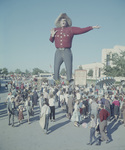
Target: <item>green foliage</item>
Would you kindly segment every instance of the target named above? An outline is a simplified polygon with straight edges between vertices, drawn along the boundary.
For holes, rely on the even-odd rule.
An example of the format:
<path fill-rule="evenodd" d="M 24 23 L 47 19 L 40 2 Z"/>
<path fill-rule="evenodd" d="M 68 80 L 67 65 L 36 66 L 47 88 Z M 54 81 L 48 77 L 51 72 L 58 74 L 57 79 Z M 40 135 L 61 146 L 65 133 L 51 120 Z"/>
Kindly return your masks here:
<path fill-rule="evenodd" d="M 26 69 L 25 72 L 26 75 L 30 75 L 30 71 Z"/>
<path fill-rule="evenodd" d="M 0 69 L 0 74 L 3 74 L 8 75 L 8 69 L 6 68 L 2 68 L 4 69 Z"/>
<path fill-rule="evenodd" d="M 79 69 L 79 70 L 83 70 L 82 66 L 80 64 Z"/>
<path fill-rule="evenodd" d="M 34 75 L 38 75 L 40 73 L 44 73 L 44 71 L 39 69 L 40 68 L 34 68 L 32 74 Z"/>
<path fill-rule="evenodd" d="M 21 74 L 22 73 L 20 69 L 16 69 L 15 72 L 17 74 Z"/>
<path fill-rule="evenodd" d="M 121 51 L 120 55 L 116 54 L 118 53 L 113 54 L 113 57 L 109 59 L 112 61 L 113 65 L 113 67 L 106 65 L 104 65 L 103 69 L 104 71 L 104 75 L 109 76 L 117 77 L 122 76 L 120 77 L 125 77 L 125 51 Z"/>
<path fill-rule="evenodd" d="M 0 67 L 0 74 L 2 74 L 2 69 Z"/>
<path fill-rule="evenodd" d="M 61 68 L 63 69 L 61 70 L 60 75 L 65 76 L 66 74 L 66 72 L 65 68 Z"/>
<path fill-rule="evenodd" d="M 92 77 L 93 75 L 93 70 L 91 68 L 88 73 L 89 74 L 87 75 Z"/>

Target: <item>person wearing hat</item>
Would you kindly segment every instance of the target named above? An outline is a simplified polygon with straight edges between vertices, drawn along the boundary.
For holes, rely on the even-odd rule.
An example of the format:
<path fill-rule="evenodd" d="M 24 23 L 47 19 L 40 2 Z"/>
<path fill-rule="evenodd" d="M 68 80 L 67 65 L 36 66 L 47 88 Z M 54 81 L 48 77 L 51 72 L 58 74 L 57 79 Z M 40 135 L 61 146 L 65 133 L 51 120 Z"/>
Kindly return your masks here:
<path fill-rule="evenodd" d="M 57 18 L 55 22 L 56 28 L 54 28 L 51 30 L 50 41 L 53 43 L 55 40 L 55 46 L 57 50 L 56 50 L 54 62 L 54 78 L 55 80 L 59 80 L 59 72 L 61 64 L 64 62 L 66 67 L 67 79 L 70 83 L 70 81 L 72 77 L 72 54 L 71 50 L 72 44 L 72 40 L 74 36 L 75 35 L 82 34 L 87 32 L 93 29 L 97 29 L 101 27 L 99 26 L 90 26 L 85 28 L 73 27 L 72 26 L 72 22 L 70 18 L 68 17 L 66 13 L 61 13 L 63 14 L 60 14 L 58 18 Z"/>

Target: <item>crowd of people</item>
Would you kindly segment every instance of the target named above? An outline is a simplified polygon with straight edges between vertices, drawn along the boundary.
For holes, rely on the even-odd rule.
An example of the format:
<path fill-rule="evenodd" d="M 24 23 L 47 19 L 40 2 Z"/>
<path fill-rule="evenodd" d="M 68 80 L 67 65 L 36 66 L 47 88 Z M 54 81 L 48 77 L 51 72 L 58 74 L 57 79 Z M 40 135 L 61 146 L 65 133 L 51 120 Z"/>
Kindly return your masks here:
<path fill-rule="evenodd" d="M 86 119 L 90 119 L 88 125 L 90 128 L 90 139 L 88 145 L 93 145 L 92 139 L 94 138 L 94 142 L 99 146 L 99 141 L 106 141 L 108 144 L 111 140 L 107 135 L 108 123 L 112 121 L 112 120 L 119 121 L 125 126 L 125 94 L 121 86 L 112 86 L 108 91 L 109 87 L 104 88 L 97 90 L 94 85 L 87 86 L 82 86 L 71 84 L 66 84 L 50 85 L 46 83 L 41 82 L 38 88 L 38 81 L 30 81 L 29 83 L 22 80 L 20 87 L 17 88 L 16 83 L 15 85 L 15 80 L 12 80 L 8 86 L 9 93 L 6 100 L 8 113 L 8 124 L 14 126 L 14 116 L 18 117 L 18 123 L 19 125 L 23 122 L 24 118 L 24 111 L 26 111 L 28 124 L 32 123 L 30 120 L 31 116 L 34 116 L 34 109 L 37 105 L 39 110 L 41 118 L 45 113 L 45 123 L 43 128 L 45 133 L 47 134 L 49 129 L 49 120 L 52 122 L 56 122 L 56 117 L 55 108 L 61 109 L 66 115 L 67 119 L 69 119 L 73 123 L 75 127 L 78 127 L 84 123 L 85 123 Z M 95 136 L 95 133 L 98 133 L 99 137 Z"/>

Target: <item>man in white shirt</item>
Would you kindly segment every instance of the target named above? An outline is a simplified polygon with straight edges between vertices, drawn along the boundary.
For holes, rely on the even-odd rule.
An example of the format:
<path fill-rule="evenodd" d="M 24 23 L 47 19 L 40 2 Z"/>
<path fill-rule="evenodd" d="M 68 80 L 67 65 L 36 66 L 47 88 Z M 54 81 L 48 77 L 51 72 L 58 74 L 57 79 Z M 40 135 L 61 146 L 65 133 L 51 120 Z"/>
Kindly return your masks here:
<path fill-rule="evenodd" d="M 6 102 L 11 102 L 11 98 L 15 96 L 12 95 L 12 93 L 11 91 L 7 97 Z"/>
<path fill-rule="evenodd" d="M 79 89 L 76 94 L 76 99 L 79 100 L 81 99 L 81 95 L 79 91 Z"/>
<path fill-rule="evenodd" d="M 51 95 L 50 93 L 49 104 L 51 112 L 50 115 L 50 120 L 55 122 L 55 100 L 52 93 Z M 53 117 L 53 121 L 52 119 Z"/>
<path fill-rule="evenodd" d="M 44 98 L 48 99 L 49 98 L 49 94 L 47 92 L 47 88 L 44 93 L 43 91 Z"/>

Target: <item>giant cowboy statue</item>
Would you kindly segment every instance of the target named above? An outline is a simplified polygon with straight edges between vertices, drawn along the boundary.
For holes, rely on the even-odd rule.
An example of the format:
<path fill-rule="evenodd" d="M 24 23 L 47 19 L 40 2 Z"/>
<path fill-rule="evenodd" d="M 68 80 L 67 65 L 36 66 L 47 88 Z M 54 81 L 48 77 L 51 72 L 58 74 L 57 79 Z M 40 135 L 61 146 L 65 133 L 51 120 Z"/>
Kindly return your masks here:
<path fill-rule="evenodd" d="M 53 42 L 55 41 L 56 50 L 55 54 L 54 65 L 54 78 L 55 80 L 59 80 L 59 75 L 60 67 L 63 62 L 65 63 L 67 78 L 68 81 L 70 82 L 72 78 L 72 51 L 71 53 L 72 42 L 73 36 L 76 35 L 85 33 L 93 29 L 98 29 L 101 27 L 99 26 L 91 26 L 84 28 L 74 27 L 70 27 L 72 26 L 72 22 L 70 18 L 68 17 L 66 13 L 61 13 L 63 14 L 60 14 L 58 18 L 57 18 L 55 22 L 56 28 L 52 29 L 51 32 L 50 41 Z"/>

